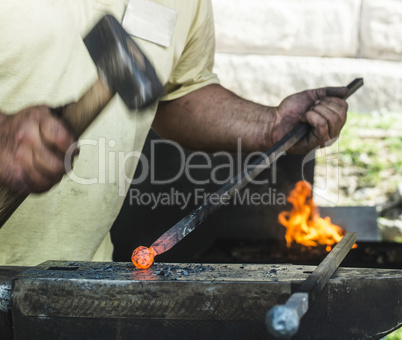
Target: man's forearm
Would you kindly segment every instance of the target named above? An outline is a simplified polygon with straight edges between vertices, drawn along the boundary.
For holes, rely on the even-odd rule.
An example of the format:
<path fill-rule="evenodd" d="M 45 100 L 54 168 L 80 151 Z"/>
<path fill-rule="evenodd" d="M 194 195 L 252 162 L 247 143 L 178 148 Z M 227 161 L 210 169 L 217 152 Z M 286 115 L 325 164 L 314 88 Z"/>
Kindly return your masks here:
<path fill-rule="evenodd" d="M 264 150 L 268 147 L 266 134 L 269 125 L 275 121 L 275 114 L 271 108 L 248 101 L 241 98 L 219 85 L 209 85 L 174 101 L 160 103 L 153 127 L 162 137 L 173 140 L 187 148 L 213 152 L 219 150 L 235 151 L 237 146 L 238 138 L 241 138 L 242 148 L 245 152 L 259 150 Z"/>
<path fill-rule="evenodd" d="M 188 148 L 209 151 L 223 150 L 230 151 L 236 150 L 238 138 L 241 138 L 242 150 L 246 152 L 259 151 L 264 151 L 278 141 L 301 121 L 307 122 L 311 127 L 307 135 L 288 151 L 294 153 L 305 154 L 317 147 L 325 146 L 329 141 L 333 141 L 337 138 L 346 119 L 347 102 L 343 99 L 349 90 L 345 87 L 330 87 L 308 90 L 286 97 L 278 107 L 269 107 L 261 105 L 242 99 L 219 85 L 210 85 L 195 91 L 179 99 L 168 102 L 160 103 L 153 127 L 162 137 L 174 140 Z"/>

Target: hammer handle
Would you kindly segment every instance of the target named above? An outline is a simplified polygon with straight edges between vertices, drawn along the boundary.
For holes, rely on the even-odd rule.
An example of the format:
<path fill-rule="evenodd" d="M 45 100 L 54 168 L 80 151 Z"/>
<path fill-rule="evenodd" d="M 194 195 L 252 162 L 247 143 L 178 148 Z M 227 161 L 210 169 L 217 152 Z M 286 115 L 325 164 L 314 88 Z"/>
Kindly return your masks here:
<path fill-rule="evenodd" d="M 108 88 L 99 78 L 96 82 L 84 95 L 78 102 L 71 103 L 57 110 L 56 111 L 75 135 L 78 138 L 95 119 L 116 93 Z M 22 192 L 16 191 L 0 186 L 0 229 L 14 212 L 22 203 L 28 195 L 28 194 Z"/>
<path fill-rule="evenodd" d="M 99 77 L 96 82 L 84 95 L 78 102 L 71 103 L 61 109 L 61 116 L 64 121 L 71 129 L 77 138 L 81 136 L 82 134 L 106 106 L 114 95 L 115 94 Z"/>
<path fill-rule="evenodd" d="M 28 195 L 28 194 L 15 191 L 9 189 L 4 187 L 0 186 L 0 229 L 13 213 L 25 199 Z"/>

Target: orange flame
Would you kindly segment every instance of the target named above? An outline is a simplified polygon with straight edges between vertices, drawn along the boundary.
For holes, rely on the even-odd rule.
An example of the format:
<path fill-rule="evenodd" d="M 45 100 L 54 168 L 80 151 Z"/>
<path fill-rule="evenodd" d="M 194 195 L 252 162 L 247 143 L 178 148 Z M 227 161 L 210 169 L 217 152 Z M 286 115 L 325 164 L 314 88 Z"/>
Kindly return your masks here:
<path fill-rule="evenodd" d="M 140 246 L 135 249 L 132 254 L 131 259 L 133 263 L 137 268 L 142 269 L 146 269 L 150 267 L 152 265 L 155 255 L 157 255 L 156 251 L 154 250 L 152 246 L 149 248 L 142 246 Z"/>
<path fill-rule="evenodd" d="M 285 211 L 280 213 L 278 217 L 280 223 L 286 227 L 286 241 L 288 248 L 294 242 L 307 246 L 327 245 L 326 249 L 329 253 L 332 245 L 339 242 L 342 238 L 345 232 L 343 229 L 336 225 L 332 224 L 329 217 L 321 218 L 312 198 L 311 187 L 303 181 L 299 181 L 291 192 L 287 200 L 293 205 L 293 209 L 289 212 Z"/>

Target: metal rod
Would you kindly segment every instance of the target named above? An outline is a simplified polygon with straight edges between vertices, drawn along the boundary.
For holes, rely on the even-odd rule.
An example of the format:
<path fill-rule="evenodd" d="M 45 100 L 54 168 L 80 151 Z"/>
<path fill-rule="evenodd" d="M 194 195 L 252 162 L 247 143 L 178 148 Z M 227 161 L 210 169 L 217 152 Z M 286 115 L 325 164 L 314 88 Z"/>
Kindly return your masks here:
<path fill-rule="evenodd" d="M 161 254 L 167 251 L 189 234 L 209 216 L 221 206 L 227 203 L 234 194 L 246 186 L 262 172 L 268 168 L 272 164 L 290 148 L 305 136 L 309 130 L 309 125 L 304 123 L 300 123 L 263 154 L 242 171 L 233 179 L 227 183 L 214 194 L 210 196 L 205 204 L 199 206 L 172 227 L 154 242 L 151 246 L 155 251 L 157 255 Z M 347 84 L 348 92 L 344 99 L 346 99 L 363 85 L 363 78 L 357 78 L 348 85 Z"/>
<path fill-rule="evenodd" d="M 210 196 L 205 204 L 199 206 L 177 223 L 154 242 L 151 247 L 155 250 L 158 255 L 167 251 L 180 241 L 204 221 L 215 211 L 224 204 L 226 204 L 235 193 L 243 188 L 278 159 L 285 152 L 302 138 L 307 132 L 309 128 L 308 124 L 301 123 L 288 133 L 281 140 L 259 157 L 233 179 L 220 188 L 215 194 Z"/>
<path fill-rule="evenodd" d="M 308 310 L 309 306 L 314 304 L 319 294 L 328 282 L 352 247 L 356 240 L 356 233 L 352 232 L 348 232 L 312 273 L 303 283 L 297 291 L 293 293 L 284 305 L 276 305 L 266 314 L 266 326 L 271 334 L 279 338 L 289 338 L 297 333 L 301 319 Z"/>

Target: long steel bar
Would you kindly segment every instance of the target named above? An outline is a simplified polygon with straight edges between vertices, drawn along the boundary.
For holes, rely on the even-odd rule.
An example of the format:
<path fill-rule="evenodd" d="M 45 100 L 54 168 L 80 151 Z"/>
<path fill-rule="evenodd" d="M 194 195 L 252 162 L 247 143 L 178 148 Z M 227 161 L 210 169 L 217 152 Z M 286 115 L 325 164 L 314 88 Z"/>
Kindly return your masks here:
<path fill-rule="evenodd" d="M 307 278 L 296 292 L 292 294 L 285 304 L 275 306 L 267 313 L 266 320 L 267 327 L 271 334 L 279 338 L 289 338 L 297 333 L 301 319 L 305 314 L 309 308 L 316 301 L 317 297 L 341 263 L 352 247 L 356 240 L 356 233 L 348 232 L 342 239 L 317 267 L 311 275 Z"/>
<path fill-rule="evenodd" d="M 238 174 L 236 177 L 227 183 L 214 194 L 210 195 L 206 203 L 198 207 L 182 219 L 155 241 L 151 246 L 156 252 L 156 254 L 161 254 L 167 251 L 189 234 L 207 218 L 211 214 L 224 204 L 228 202 L 233 195 L 247 185 L 272 164 L 290 148 L 294 145 L 307 134 L 309 130 L 309 126 L 304 123 L 299 123 L 295 128 L 288 133 L 279 141 L 258 158 L 249 166 Z M 348 93 L 345 97 L 345 100 L 363 85 L 363 78 L 357 78 L 348 85 Z"/>

